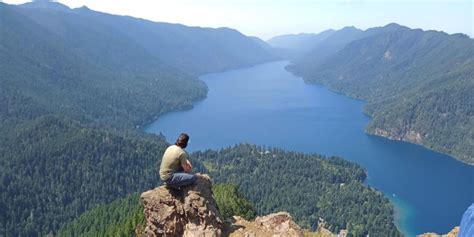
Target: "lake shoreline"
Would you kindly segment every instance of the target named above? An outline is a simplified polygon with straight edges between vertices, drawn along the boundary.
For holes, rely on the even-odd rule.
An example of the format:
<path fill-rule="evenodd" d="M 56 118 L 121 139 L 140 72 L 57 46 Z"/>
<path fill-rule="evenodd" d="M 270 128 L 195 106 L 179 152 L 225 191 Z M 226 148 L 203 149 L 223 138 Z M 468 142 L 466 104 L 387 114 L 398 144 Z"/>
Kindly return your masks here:
<path fill-rule="evenodd" d="M 231 83 L 228 81 L 222 84 L 222 80 L 230 80 L 223 78 L 219 78 L 223 75 L 229 75 L 229 77 L 236 76 L 233 74 L 237 74 L 244 72 L 259 70 L 263 67 L 268 67 L 275 64 L 280 65 L 287 64 L 289 61 L 277 61 L 279 62 L 274 62 L 257 65 L 241 69 L 230 70 L 223 73 L 212 73 L 201 76 L 200 79 L 205 82 L 209 89 L 208 95 L 205 99 L 197 101 L 193 103 L 193 109 L 190 110 L 169 112 L 162 116 L 155 122 L 143 127 L 143 130 L 148 133 L 152 133 L 157 132 L 158 127 L 155 126 L 161 123 L 160 127 L 165 128 L 167 123 L 171 120 L 181 119 L 183 113 L 188 114 L 199 113 L 199 110 L 203 110 L 203 107 L 210 106 L 209 103 L 215 103 L 215 95 L 222 96 L 228 91 L 216 91 L 214 86 L 217 82 L 218 85 Z M 451 157 L 438 154 L 439 152 L 432 150 L 418 144 L 410 143 L 405 141 L 391 140 L 388 138 L 368 133 L 363 129 L 368 125 L 366 124 L 357 130 L 370 137 L 374 137 L 376 143 L 390 144 L 396 141 L 397 146 L 406 147 L 405 143 L 409 144 L 410 149 L 421 150 L 425 149 L 432 152 L 434 157 L 445 157 L 450 160 L 464 165 L 465 163 Z M 346 160 L 357 163 L 372 175 L 374 167 L 366 167 L 368 161 L 361 162 L 356 159 L 338 153 L 328 152 L 324 152 L 324 149 L 322 150 L 309 151 L 304 149 L 279 145 L 267 144 L 272 147 L 280 147 L 280 149 L 297 151 L 309 154 L 317 153 L 325 156 L 329 156 L 333 155 L 342 157 Z M 320 84 L 306 83 L 302 78 L 291 73 L 287 69 L 282 69 L 287 73 L 293 76 L 290 80 L 299 81 L 305 85 L 305 87 L 299 86 L 301 89 L 308 90 L 321 90 L 313 86 L 319 86 L 325 90 L 329 91 L 334 94 L 347 98 L 354 102 L 350 102 L 353 103 L 360 104 L 361 103 L 365 105 L 366 101 L 351 97 L 342 93 L 335 92 L 325 85 Z M 200 139 L 199 137 L 195 137 L 196 132 L 191 132 L 193 139 L 200 140 L 208 140 L 201 145 L 199 144 L 192 143 L 193 147 L 197 147 L 196 150 L 217 149 L 228 146 L 226 145 L 220 146 L 218 141 L 213 142 L 211 139 Z M 396 193 L 398 195 L 400 191 L 389 191 L 393 188 L 386 190 L 380 188 L 380 182 L 377 177 L 376 179 L 369 178 L 366 184 L 375 187 L 383 193 L 386 198 L 390 199 L 392 194 Z M 401 222 L 408 217 L 402 217 L 407 213 L 412 213 L 408 210 L 404 210 L 402 206 L 399 206 L 391 200 L 391 203 L 397 213 L 398 216 L 394 216 L 394 220 L 398 218 L 397 222 Z M 255 140 L 259 139 L 252 139 L 252 136 L 247 139 L 246 138 L 239 140 L 237 135 L 230 140 L 238 140 L 230 144 L 236 144 L 240 142 L 248 142 L 254 144 L 258 144 L 262 145 L 262 143 Z M 373 118 L 364 111 L 363 105 L 358 111 L 366 117 L 368 122 Z M 248 90 L 248 86 L 238 84 L 234 84 L 234 86 L 239 86 L 239 88 L 234 88 L 228 92 L 241 89 L 239 90 Z M 237 76 L 245 83 L 246 79 L 249 75 L 246 74 Z M 194 118 L 187 121 L 196 120 L 209 120 L 206 116 L 204 119 Z M 409 230 L 400 229 L 401 232 L 406 233 L 414 233 Z M 213 112 L 209 111 L 201 111 L 202 116 Z M 196 129 L 192 125 L 191 128 L 180 130 L 185 131 Z M 272 85 L 266 84 L 262 84 L 264 89 L 268 86 L 272 87 Z M 431 228 L 426 231 L 435 231 L 440 229 Z M 397 227 L 404 228 L 405 224 L 396 225 Z M 415 163 L 423 162 L 423 160 L 415 161 Z M 309 101 L 311 105 L 315 101 Z M 291 133 L 286 135 L 291 137 Z M 380 174 L 375 174 L 375 176 L 380 176 Z M 422 231 L 415 231 L 422 233 L 425 229 Z M 213 122 L 215 120 L 211 115 L 212 119 Z M 218 124 L 220 122 L 216 121 L 214 122 Z M 169 134 L 174 134 L 177 132 L 173 132 Z M 239 118 L 231 118 L 235 120 Z M 403 197 L 402 193 L 399 197 Z M 384 140 L 379 142 L 379 139 Z M 392 161 L 394 162 L 398 162 L 397 160 Z M 404 162 L 403 159 L 399 162 Z"/>
<path fill-rule="evenodd" d="M 420 142 L 417 142 L 410 139 L 399 138 L 395 135 L 387 131 L 388 134 L 377 133 L 376 130 L 384 130 L 381 128 L 375 127 L 373 132 L 368 130 L 368 125 L 364 128 L 364 132 L 368 134 L 385 138 L 390 140 L 397 141 L 402 141 L 421 146 L 427 149 L 449 156 L 453 159 L 465 164 L 472 166 L 474 166 L 474 162 L 470 163 L 463 160 L 456 156 L 455 154 L 430 147 Z M 298 74 L 290 69 L 292 64 L 288 64 L 285 68 L 285 70 L 297 77 L 302 79 L 306 84 L 311 85 L 319 85 L 324 87 L 337 94 L 343 95 L 353 99 L 361 101 L 368 104 L 368 101 L 364 99 L 352 95 L 335 89 L 325 84 L 318 82 L 310 82 L 304 78 L 304 76 Z M 363 113 L 372 119 L 373 116 L 367 112 L 364 105 Z"/>

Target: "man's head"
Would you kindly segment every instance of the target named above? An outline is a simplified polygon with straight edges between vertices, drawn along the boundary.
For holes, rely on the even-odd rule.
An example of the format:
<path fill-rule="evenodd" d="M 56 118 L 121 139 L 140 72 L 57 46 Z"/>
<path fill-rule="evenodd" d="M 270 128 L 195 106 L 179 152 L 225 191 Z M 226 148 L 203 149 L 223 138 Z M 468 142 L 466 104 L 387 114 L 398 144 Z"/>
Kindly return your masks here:
<path fill-rule="evenodd" d="M 185 148 L 187 147 L 189 139 L 189 136 L 185 133 L 181 133 L 177 139 L 175 145 L 176 145 L 184 149 Z"/>

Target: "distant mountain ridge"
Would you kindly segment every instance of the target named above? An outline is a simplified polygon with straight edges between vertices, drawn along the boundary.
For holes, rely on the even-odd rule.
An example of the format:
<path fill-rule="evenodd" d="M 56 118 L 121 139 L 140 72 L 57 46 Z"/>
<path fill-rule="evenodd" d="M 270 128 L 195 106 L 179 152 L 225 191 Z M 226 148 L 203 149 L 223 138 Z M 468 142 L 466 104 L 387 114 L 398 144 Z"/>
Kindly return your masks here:
<path fill-rule="evenodd" d="M 423 145 L 429 148 L 452 155 L 464 162 L 474 165 L 474 40 L 463 34 L 447 34 L 442 32 L 413 29 L 393 23 L 382 27 L 376 27 L 354 34 L 350 41 L 347 37 L 338 37 L 341 43 L 329 53 L 319 50 L 314 50 L 287 68 L 292 72 L 302 76 L 307 82 L 324 84 L 335 90 L 357 98 L 368 100 L 364 111 L 373 117 L 367 128 L 369 133 L 399 140 L 403 140 Z M 337 41 L 328 37 L 329 44 Z"/>
<path fill-rule="evenodd" d="M 292 60 L 296 60 L 307 53 L 313 49 L 321 42 L 325 41 L 329 37 L 336 31 L 330 29 L 317 34 L 311 33 L 289 34 L 276 36 L 268 40 L 267 42 L 273 49 L 274 54 L 280 57 Z"/>
<path fill-rule="evenodd" d="M 321 40 L 317 41 L 310 50 L 303 54 L 302 57 L 297 58 L 295 61 L 299 62 L 302 61 L 308 61 L 314 64 L 323 61 L 328 57 L 345 47 L 348 43 L 363 37 L 364 33 L 363 31 L 352 26 L 350 27 L 345 27 L 339 30 L 333 32 L 329 35 Z"/>
<path fill-rule="evenodd" d="M 71 9 L 67 6 L 58 2 L 47 0 L 32 0 L 34 1 L 23 3 L 25 4 L 21 4 L 21 7 L 30 8 L 39 8 L 56 10 L 61 11 L 70 11 Z"/>
<path fill-rule="evenodd" d="M 116 127 L 132 127 L 143 123 L 166 111 L 191 106 L 193 101 L 205 97 L 208 87 L 202 82 L 184 72 L 166 65 L 148 53 L 141 47 L 118 32 L 100 24 L 88 24 L 79 16 L 54 10 L 26 10 L 0 3 L 1 18 L 0 27 L 0 68 L 2 72 L 0 79 L 2 93 L 0 95 L 2 106 L 0 120 L 8 120 L 15 124 L 27 120 L 50 114 L 61 114 L 88 124 L 98 124 Z M 21 12 L 27 11 L 28 17 Z"/>
<path fill-rule="evenodd" d="M 252 39 L 232 29 L 225 28 L 217 29 L 193 27 L 164 23 L 159 23 L 123 16 L 117 16 L 93 11 L 85 7 L 73 9 L 56 2 L 38 1 L 15 6 L 1 3 L 1 24 L 2 36 L 0 40 L 2 54 L 0 58 L 3 75 L 1 101 L 3 112 L 0 117 L 30 117 L 59 112 L 86 121 L 101 120 L 123 126 L 140 125 L 171 109 L 189 108 L 193 101 L 204 98 L 207 91 L 206 84 L 197 80 L 196 76 L 205 73 L 253 65 L 275 59 L 273 55 Z"/>
<path fill-rule="evenodd" d="M 276 59 L 272 55 L 248 37 L 233 29 L 227 28 L 211 28 L 191 27 L 179 24 L 164 23 L 151 21 L 127 16 L 120 16 L 94 11 L 86 7 L 71 9 L 66 6 L 56 2 L 39 1 L 19 5 L 20 9 L 29 10 L 28 15 L 44 26 L 51 26 L 44 20 L 52 20 L 58 22 L 63 17 L 80 16 L 81 20 L 91 25 L 100 24 L 120 32 L 138 44 L 154 57 L 171 66 L 195 75 L 254 65 Z M 67 15 L 55 15 L 53 20 L 50 14 L 48 19 L 37 17 L 39 9 L 44 16 L 46 10 L 60 10 Z"/>
<path fill-rule="evenodd" d="M 336 30 L 329 29 L 329 30 L 324 31 L 317 34 L 313 33 L 307 33 L 291 34 L 281 35 L 273 37 L 267 41 L 268 44 L 275 48 L 289 49 L 301 51 L 306 51 L 310 50 L 321 41 L 323 41 L 327 38 L 331 36 Z"/>

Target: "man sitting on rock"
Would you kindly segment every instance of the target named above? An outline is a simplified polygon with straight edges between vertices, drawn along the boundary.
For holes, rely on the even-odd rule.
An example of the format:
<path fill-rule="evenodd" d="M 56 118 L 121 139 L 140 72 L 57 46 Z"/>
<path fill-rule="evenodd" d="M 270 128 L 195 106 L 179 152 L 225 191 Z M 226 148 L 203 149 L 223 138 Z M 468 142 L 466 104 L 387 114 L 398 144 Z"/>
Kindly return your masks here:
<path fill-rule="evenodd" d="M 188 154 L 184 149 L 187 147 L 189 139 L 188 135 L 182 132 L 179 136 L 175 144 L 167 148 L 163 156 L 159 172 L 161 180 L 163 180 L 168 186 L 172 188 L 179 189 L 180 187 L 193 184 L 196 180 L 198 174 L 191 174 L 192 167 L 192 163 L 188 160 Z"/>

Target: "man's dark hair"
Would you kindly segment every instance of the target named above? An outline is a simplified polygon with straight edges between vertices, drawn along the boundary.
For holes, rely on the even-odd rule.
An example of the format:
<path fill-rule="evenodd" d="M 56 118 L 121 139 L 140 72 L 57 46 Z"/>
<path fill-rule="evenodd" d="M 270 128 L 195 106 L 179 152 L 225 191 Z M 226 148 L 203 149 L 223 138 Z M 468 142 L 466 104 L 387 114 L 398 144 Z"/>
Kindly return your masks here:
<path fill-rule="evenodd" d="M 177 139 L 175 145 L 180 146 L 182 148 L 186 148 L 189 140 L 189 136 L 185 133 L 181 133 Z"/>

